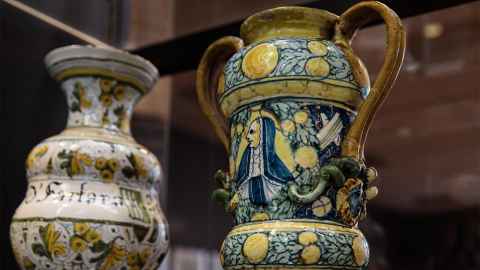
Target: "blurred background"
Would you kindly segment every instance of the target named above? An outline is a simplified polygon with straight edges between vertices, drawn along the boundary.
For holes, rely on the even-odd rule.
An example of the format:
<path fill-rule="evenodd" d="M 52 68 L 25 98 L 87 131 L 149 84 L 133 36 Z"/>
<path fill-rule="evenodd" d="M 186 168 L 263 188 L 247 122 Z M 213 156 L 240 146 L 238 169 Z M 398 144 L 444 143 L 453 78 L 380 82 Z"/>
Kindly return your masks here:
<path fill-rule="evenodd" d="M 3 152 L 0 162 L 0 269 L 17 269 L 8 240 L 9 220 L 26 192 L 24 161 L 31 148 L 42 140 L 61 131 L 66 123 L 66 102 L 57 84 L 49 77 L 43 64 L 43 58 L 48 51 L 64 45 L 101 42 L 142 55 L 158 67 L 161 77 L 155 89 L 138 104 L 132 123 L 133 136 L 158 156 L 166 173 L 160 188 L 161 199 L 170 224 L 171 236 L 171 250 L 161 269 L 176 270 L 195 270 L 220 269 L 217 252 L 233 221 L 209 196 L 215 185 L 212 176 L 216 169 L 225 167 L 226 159 L 223 148 L 198 107 L 195 92 L 195 70 L 202 53 L 211 42 L 224 35 L 238 35 L 240 21 L 258 11 L 284 5 L 303 5 L 325 9 L 339 14 L 358 1 L 339 0 L 335 1 L 175 0 L 94 0 L 72 1 L 8 0 L 0 3 L 0 80 L 0 141 Z M 379 195 L 369 206 L 369 218 L 361 224 L 371 246 L 370 270 L 447 270 L 480 269 L 480 99 L 479 75 L 480 71 L 480 2 L 444 0 L 436 1 L 386 1 L 402 18 L 407 31 L 407 49 L 403 67 L 391 95 L 378 114 L 367 139 L 366 156 L 368 163 L 380 170 Z M 373 79 L 382 62 L 385 38 L 383 26 L 374 24 L 359 32 L 354 42 L 354 48 L 364 61 Z M 89 35 L 91 39 L 72 31 L 68 26 Z"/>

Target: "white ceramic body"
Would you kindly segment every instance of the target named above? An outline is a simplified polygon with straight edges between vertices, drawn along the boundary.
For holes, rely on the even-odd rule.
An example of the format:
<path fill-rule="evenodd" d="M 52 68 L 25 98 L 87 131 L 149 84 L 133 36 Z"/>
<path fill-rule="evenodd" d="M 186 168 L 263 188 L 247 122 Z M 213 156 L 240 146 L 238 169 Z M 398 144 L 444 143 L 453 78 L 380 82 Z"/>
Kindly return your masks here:
<path fill-rule="evenodd" d="M 61 83 L 69 104 L 69 117 L 66 128 L 63 132 L 40 143 L 32 150 L 26 162 L 28 182 L 28 187 L 25 198 L 15 213 L 11 226 L 11 240 L 16 258 L 22 269 L 104 269 L 157 269 L 167 251 L 168 243 L 168 226 L 159 203 L 156 187 L 161 178 L 161 167 L 156 157 L 131 137 L 129 121 L 134 105 L 145 92 L 152 87 L 157 75 L 154 67 L 143 59 L 118 51 L 76 46 L 57 49 L 47 56 L 46 61 L 51 74 Z"/>

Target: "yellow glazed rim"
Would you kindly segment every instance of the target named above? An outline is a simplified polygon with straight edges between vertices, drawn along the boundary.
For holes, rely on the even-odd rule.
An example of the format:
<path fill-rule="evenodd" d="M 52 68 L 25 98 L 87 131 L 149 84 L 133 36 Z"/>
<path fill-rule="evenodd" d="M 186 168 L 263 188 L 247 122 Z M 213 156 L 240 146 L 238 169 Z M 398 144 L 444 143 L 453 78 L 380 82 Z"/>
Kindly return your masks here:
<path fill-rule="evenodd" d="M 318 9 L 302 7 L 279 7 L 256 13 L 245 20 L 241 26 L 240 35 L 247 45 L 254 42 L 266 40 L 279 37 L 306 37 L 329 38 L 333 35 L 334 25 L 338 20 L 338 16 L 327 11 Z"/>
<path fill-rule="evenodd" d="M 314 221 L 306 219 L 299 219 L 297 220 L 276 220 L 257 222 L 248 223 L 235 226 L 229 234 L 229 235 L 233 235 L 240 234 L 248 232 L 258 232 L 281 231 L 299 231 L 306 230 L 308 231 L 313 229 L 339 232 L 348 233 L 364 237 L 361 231 L 354 227 L 352 228 L 339 223 L 331 222 L 324 222 Z"/>

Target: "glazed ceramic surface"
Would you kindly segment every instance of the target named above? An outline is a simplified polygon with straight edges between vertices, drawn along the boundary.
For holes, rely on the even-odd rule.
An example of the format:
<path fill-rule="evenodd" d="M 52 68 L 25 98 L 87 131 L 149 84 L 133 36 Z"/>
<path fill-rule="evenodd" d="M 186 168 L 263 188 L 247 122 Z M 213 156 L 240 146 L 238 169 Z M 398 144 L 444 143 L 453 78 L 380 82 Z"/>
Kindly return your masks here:
<path fill-rule="evenodd" d="M 365 2 L 354 6 L 340 17 L 322 10 L 290 7 L 272 9 L 256 14 L 245 21 L 241 29 L 242 38 L 228 37 L 218 40 L 207 49 L 197 72 L 197 91 L 200 103 L 228 151 L 229 167 L 225 172 L 219 171 L 215 177 L 222 187 L 213 193 L 233 215 L 237 226 L 229 233 L 222 246 L 221 261 L 225 269 L 362 269 L 367 267 L 369 254 L 368 245 L 363 235 L 357 228 L 358 221 L 366 215 L 366 202 L 377 195 L 377 187 L 369 186 L 376 177 L 376 170 L 366 167 L 363 157 L 363 145 L 374 114 L 393 84 L 403 59 L 404 33 L 398 18 L 389 8 L 377 2 Z M 386 21 L 388 45 L 384 64 L 372 89 L 366 69 L 349 45 L 355 30 L 379 15 Z"/>
<path fill-rule="evenodd" d="M 18 262 L 22 269 L 73 269 L 157 269 L 167 251 L 168 237 L 167 223 L 160 207 L 155 187 L 161 178 L 161 167 L 156 157 L 132 138 L 130 132 L 130 118 L 135 104 L 153 85 L 157 77 L 157 70 L 146 60 L 120 51 L 80 46 L 69 46 L 52 51 L 46 58 L 46 65 L 52 76 L 60 82 L 67 99 L 69 111 L 67 127 L 63 132 L 40 143 L 31 152 L 26 161 L 28 188 L 25 198 L 15 213 L 11 226 L 11 241 Z"/>

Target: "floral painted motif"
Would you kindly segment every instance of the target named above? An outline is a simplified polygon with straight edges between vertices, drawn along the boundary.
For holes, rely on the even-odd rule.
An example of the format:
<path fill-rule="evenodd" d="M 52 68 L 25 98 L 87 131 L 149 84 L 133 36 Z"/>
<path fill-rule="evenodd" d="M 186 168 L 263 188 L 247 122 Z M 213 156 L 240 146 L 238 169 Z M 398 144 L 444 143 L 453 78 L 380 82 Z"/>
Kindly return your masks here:
<path fill-rule="evenodd" d="M 74 85 L 74 90 L 72 91 L 73 97 L 76 100 L 72 102 L 70 106 L 70 110 L 73 112 L 80 112 L 84 110 L 88 109 L 92 107 L 92 102 L 87 96 L 87 92 L 85 88 L 82 83 L 83 82 L 77 81 Z"/>
<path fill-rule="evenodd" d="M 160 171 L 158 164 L 154 156 L 143 148 L 129 149 L 119 144 L 90 141 L 59 141 L 52 139 L 44 142 L 41 146 L 34 149 L 27 160 L 27 176 L 39 179 L 43 179 L 49 175 L 55 175 L 58 177 L 67 177 L 73 180 L 83 180 L 87 177 L 92 181 L 99 181 L 107 183 L 116 182 L 133 186 L 151 184 L 159 177 Z"/>
<path fill-rule="evenodd" d="M 92 160 L 90 156 L 84 153 L 80 153 L 79 151 L 70 151 L 64 150 L 58 153 L 58 159 L 61 160 L 60 168 L 65 170 L 68 176 L 80 175 L 85 173 L 85 167 L 88 167 L 92 165 Z"/>
<path fill-rule="evenodd" d="M 31 246 L 33 253 L 39 256 L 43 256 L 47 258 L 52 261 L 54 257 L 61 257 L 66 255 L 66 248 L 65 244 L 59 242 L 60 232 L 56 230 L 53 224 L 47 224 L 49 225 L 39 227 L 39 235 L 42 243 L 35 243 Z"/>
<path fill-rule="evenodd" d="M 104 127 L 114 131 L 120 131 L 126 133 L 130 133 L 130 118 L 134 104 L 140 97 L 140 93 L 134 88 L 129 85 L 110 78 L 94 77 L 79 78 L 70 79 L 63 82 L 69 105 L 70 113 L 68 122 L 70 126 L 83 126 Z"/>
<path fill-rule="evenodd" d="M 68 46 L 52 51 L 46 58 L 47 67 L 53 78 L 59 81 L 65 94 L 69 110 L 67 125 L 64 131 L 43 141 L 32 150 L 26 161 L 28 183 L 25 197 L 13 216 L 10 231 L 11 242 L 16 259 L 22 270 L 44 270 L 48 269 L 75 270 L 137 270 L 158 269 L 167 251 L 168 245 L 168 225 L 161 208 L 156 184 L 161 178 L 161 167 L 154 154 L 135 142 L 130 133 L 130 121 L 134 106 L 143 95 L 152 88 L 158 74 L 154 66 L 144 59 L 122 51 L 84 46 Z"/>
<path fill-rule="evenodd" d="M 141 234 L 135 233 L 137 229 L 131 226 L 70 221 L 45 222 L 41 221 L 13 221 L 19 226 L 11 230 L 12 238 L 20 240 L 25 243 L 20 249 L 27 249 L 29 252 L 15 250 L 15 254 L 32 254 L 21 258 L 23 269 L 61 269 L 77 265 L 81 269 L 93 269 L 114 270 L 127 269 L 131 270 L 154 269 L 158 265 L 157 258 L 165 253 L 165 249 L 159 248 L 158 244 L 167 241 L 161 230 L 151 230 L 156 227 L 144 228 L 148 231 L 159 234 L 154 238 L 142 239 Z M 34 228 L 38 228 L 37 232 L 29 232 Z M 25 239 L 24 233 L 28 233 Z"/>

